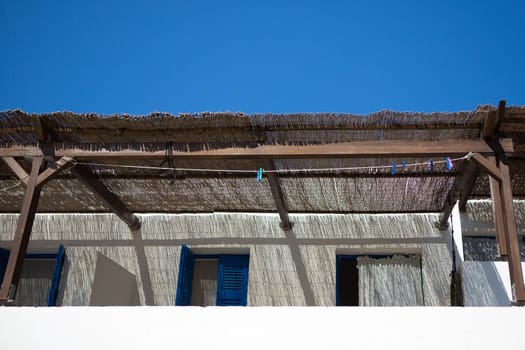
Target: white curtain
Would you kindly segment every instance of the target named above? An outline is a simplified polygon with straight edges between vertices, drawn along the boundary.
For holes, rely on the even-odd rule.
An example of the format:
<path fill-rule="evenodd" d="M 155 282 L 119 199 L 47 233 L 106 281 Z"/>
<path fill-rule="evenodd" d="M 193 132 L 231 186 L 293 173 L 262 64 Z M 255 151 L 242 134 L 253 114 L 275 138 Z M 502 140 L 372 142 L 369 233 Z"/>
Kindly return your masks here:
<path fill-rule="evenodd" d="M 364 256 L 357 258 L 357 266 L 359 274 L 359 306 L 417 306 L 424 305 L 422 287 L 420 256 L 397 256 L 382 258 L 376 258 Z"/>

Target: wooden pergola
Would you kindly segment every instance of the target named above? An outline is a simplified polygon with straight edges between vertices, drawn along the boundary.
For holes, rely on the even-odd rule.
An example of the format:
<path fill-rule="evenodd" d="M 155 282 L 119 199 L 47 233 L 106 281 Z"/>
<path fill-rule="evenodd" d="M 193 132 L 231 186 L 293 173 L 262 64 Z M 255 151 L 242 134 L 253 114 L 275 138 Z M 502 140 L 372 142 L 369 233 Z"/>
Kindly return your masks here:
<path fill-rule="evenodd" d="M 513 139 L 501 137 L 500 130 L 505 114 L 505 101 L 501 101 L 498 108 L 487 112 L 478 139 L 438 140 L 365 140 L 297 145 L 269 144 L 253 144 L 248 147 L 237 146 L 219 147 L 212 149 L 183 150 L 171 145 L 151 149 L 127 143 L 113 144 L 109 148 L 104 144 L 64 143 L 59 141 L 56 128 L 39 116 L 32 116 L 32 131 L 38 139 L 38 144 L 5 144 L 0 147 L 0 156 L 11 171 L 26 188 L 7 267 L 0 292 L 0 304 L 12 304 L 15 297 L 42 188 L 66 171 L 88 188 L 111 211 L 123 220 L 132 231 L 140 228 L 140 220 L 122 199 L 110 189 L 88 164 L 111 161 L 132 162 L 144 160 L 164 160 L 168 153 L 171 161 L 201 161 L 216 160 L 223 161 L 248 160 L 255 161 L 266 170 L 277 170 L 276 161 L 300 159 L 379 159 L 464 157 L 468 153 L 466 166 L 456 174 L 452 188 L 448 191 L 437 225 L 440 229 L 446 229 L 450 214 L 458 201 L 460 206 L 464 206 L 481 171 L 489 175 L 496 231 L 501 256 L 508 260 L 514 302 L 525 303 L 525 288 L 521 265 L 517 231 L 513 207 L 513 195 L 509 165 L 509 157 L 515 151 Z M 279 214 L 282 228 L 287 231 L 293 228 L 289 217 L 289 210 L 281 184 L 280 173 L 270 171 L 264 175 L 268 181 L 274 202 L 274 210 Z M 20 163 L 31 163 L 29 170 Z"/>

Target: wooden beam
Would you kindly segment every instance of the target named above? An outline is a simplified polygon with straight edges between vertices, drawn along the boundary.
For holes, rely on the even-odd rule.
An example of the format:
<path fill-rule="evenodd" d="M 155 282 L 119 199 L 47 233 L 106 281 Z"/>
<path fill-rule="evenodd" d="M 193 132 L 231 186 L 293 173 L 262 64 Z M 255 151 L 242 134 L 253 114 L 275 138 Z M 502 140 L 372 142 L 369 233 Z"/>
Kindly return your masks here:
<path fill-rule="evenodd" d="M 0 293 L 0 304 L 4 304 L 12 302 L 15 298 L 18 285 L 22 269 L 23 262 L 30 236 L 40 194 L 40 189 L 37 185 L 37 181 L 41 165 L 44 160 L 40 157 L 34 157 L 32 163 L 32 167 L 27 186 L 22 206 L 21 212 L 19 216 L 14 239 L 10 251 L 10 253 Z"/>
<path fill-rule="evenodd" d="M 270 184 L 271 191 L 279 214 L 281 222 L 281 227 L 285 230 L 290 230 L 292 227 L 292 223 L 290 222 L 287 208 L 283 193 L 280 184 L 278 174 L 269 172 L 271 173 L 266 173 L 266 176 Z M 268 159 L 264 161 L 265 169 L 270 170 L 275 170 L 275 165 L 273 160 Z"/>
<path fill-rule="evenodd" d="M 39 115 L 33 115 L 32 118 L 33 130 L 39 142 L 44 142 L 48 141 L 48 134 L 43 122 L 42 121 Z"/>
<path fill-rule="evenodd" d="M 494 135 L 496 131 L 497 119 L 497 111 L 493 110 L 488 112 L 484 121 L 483 128 L 481 132 L 481 137 L 485 139 L 486 138 L 492 138 Z"/>
<path fill-rule="evenodd" d="M 13 157 L 2 157 L 3 160 L 17 177 L 21 181 L 26 185 L 27 185 L 29 176 L 26 172 Z"/>
<path fill-rule="evenodd" d="M 483 170 L 487 172 L 491 177 L 499 181 L 501 181 L 501 176 L 500 171 L 496 166 L 494 161 L 494 163 L 488 160 L 488 159 L 481 155 L 476 153 L 471 153 L 473 154 L 469 154 L 469 159 L 473 161 L 476 164 Z"/>
<path fill-rule="evenodd" d="M 509 269 L 511 282 L 511 288 L 513 292 L 513 297 L 515 301 L 521 303 L 525 302 L 525 288 L 522 269 L 521 262 L 517 231 L 514 214 L 512 191 L 509 166 L 500 160 L 499 164 L 499 168 L 501 172 L 501 207 L 503 214 L 503 220 L 505 227 L 506 249 L 507 247 Z"/>
<path fill-rule="evenodd" d="M 480 154 L 474 153 L 469 154 L 469 160 L 473 161 L 477 166 L 475 169 L 470 169 L 471 174 L 464 184 L 459 199 L 459 209 L 464 212 L 466 204 L 471 194 L 476 181 L 480 174 L 480 170 L 483 169 L 489 174 L 490 178 L 494 178 L 496 181 L 500 181 L 500 172 L 498 168 L 490 161 L 486 158 Z"/>
<path fill-rule="evenodd" d="M 47 169 L 38 175 L 37 183 L 37 187 L 42 187 L 46 183 L 52 179 L 61 172 L 64 168 L 71 160 L 65 156 L 54 163 Z M 29 175 L 25 171 L 14 158 L 10 157 L 4 157 L 2 158 L 9 167 L 22 182 L 27 186 L 28 182 Z"/>
<path fill-rule="evenodd" d="M 505 114 L 506 105 L 506 101 L 504 100 L 500 100 L 498 105 L 496 123 L 494 132 L 494 136 L 498 133 L 501 126 L 504 120 Z"/>
<path fill-rule="evenodd" d="M 460 211 L 465 211 L 466 204 L 472 193 L 475 184 L 477 180 L 480 175 L 481 171 L 479 167 L 473 164 L 471 169 L 468 170 L 471 171 L 471 174 L 466 181 L 463 186 L 463 189 L 460 195 L 459 200 L 459 204 L 458 204 Z"/>
<path fill-rule="evenodd" d="M 507 250 L 505 229 L 502 203 L 501 194 L 501 188 L 500 183 L 501 182 L 490 176 L 489 177 L 489 181 L 492 201 L 493 215 L 500 257 L 505 257 L 508 255 Z M 496 157 L 493 156 L 489 157 L 489 161 L 496 166 Z"/>
<path fill-rule="evenodd" d="M 141 225 L 139 218 L 132 213 L 119 198 L 106 187 L 91 171 L 88 166 L 77 164 L 71 171 L 84 185 L 91 189 L 98 198 L 120 218 L 128 225 L 131 230 L 138 230 Z"/>
<path fill-rule="evenodd" d="M 454 206 L 458 200 L 464 197 L 466 192 L 471 190 L 471 185 L 477 176 L 477 166 L 472 162 L 468 162 L 466 166 L 462 172 L 458 174 L 451 189 L 447 195 L 444 205 L 440 215 L 439 220 L 436 225 L 440 230 L 444 230 L 448 228 L 448 220 L 452 212 Z"/>
<path fill-rule="evenodd" d="M 172 158 L 201 159 L 286 159 L 309 158 L 352 158 L 431 157 L 453 157 L 464 156 L 470 152 L 489 155 L 494 153 L 492 149 L 484 140 L 467 140 L 419 141 L 389 140 L 387 141 L 361 141 L 315 145 L 304 145 L 300 146 L 286 145 L 264 145 L 252 148 L 231 148 L 195 151 L 185 151 L 173 150 Z M 70 148 L 62 148 L 55 146 L 53 154 L 58 157 L 68 157 L 76 159 L 83 159 L 100 160 L 118 158 L 141 159 L 148 158 L 165 159 L 166 149 L 161 147 L 155 151 L 148 151 L 140 150 L 141 145 L 137 143 L 137 149 L 122 149 L 128 145 L 114 145 L 116 150 L 109 150 L 111 145 L 84 145 L 90 149 Z M 39 148 L 32 146 L 13 146 L 0 149 L 0 157 L 33 156 L 42 156 L 42 152 Z M 514 151 L 512 139 L 500 139 L 504 152 L 510 153 Z"/>
<path fill-rule="evenodd" d="M 505 100 L 500 100 L 498 106 L 497 110 L 489 111 L 485 119 L 482 130 L 481 135 L 482 138 L 485 139 L 495 138 L 497 135 L 502 124 L 505 112 L 505 108 L 506 102 Z"/>
<path fill-rule="evenodd" d="M 58 175 L 58 174 L 64 170 L 66 165 L 71 161 L 71 159 L 67 157 L 62 157 L 62 158 L 53 163 L 50 167 L 43 171 L 38 177 L 37 182 L 37 187 L 41 187 L 48 182 Z"/>

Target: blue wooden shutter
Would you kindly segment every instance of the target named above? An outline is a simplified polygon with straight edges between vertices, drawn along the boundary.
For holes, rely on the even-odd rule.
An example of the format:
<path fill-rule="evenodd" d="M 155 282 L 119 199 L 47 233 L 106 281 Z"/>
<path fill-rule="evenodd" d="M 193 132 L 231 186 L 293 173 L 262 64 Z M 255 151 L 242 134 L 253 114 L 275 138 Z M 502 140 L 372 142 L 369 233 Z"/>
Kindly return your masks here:
<path fill-rule="evenodd" d="M 193 279 L 194 261 L 194 256 L 188 247 L 182 244 L 181 251 L 179 269 L 178 281 L 177 285 L 176 304 L 182 306 L 191 304 L 191 295 Z"/>
<path fill-rule="evenodd" d="M 247 300 L 248 274 L 249 255 L 221 255 L 219 261 L 218 283 L 217 296 L 217 306 L 247 306 Z"/>
<path fill-rule="evenodd" d="M 0 249 L 0 286 L 2 284 L 9 257 L 9 251 L 5 249 L 1 248 Z"/>
<path fill-rule="evenodd" d="M 65 249 L 63 245 L 60 245 L 57 253 L 55 266 L 50 289 L 48 296 L 47 305 L 50 306 L 56 306 L 56 302 L 61 275 L 63 267 L 65 256 Z"/>

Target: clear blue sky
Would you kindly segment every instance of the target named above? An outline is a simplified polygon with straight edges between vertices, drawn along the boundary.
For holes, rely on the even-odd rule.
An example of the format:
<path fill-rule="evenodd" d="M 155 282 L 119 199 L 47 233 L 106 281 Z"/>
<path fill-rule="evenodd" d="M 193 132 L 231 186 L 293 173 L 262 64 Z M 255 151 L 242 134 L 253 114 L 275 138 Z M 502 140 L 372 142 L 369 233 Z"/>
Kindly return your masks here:
<path fill-rule="evenodd" d="M 80 112 L 146 114 L 152 111 L 181 112 L 219 111 L 268 112 L 344 112 L 364 114 L 384 109 L 407 111 L 450 111 L 474 109 L 478 104 L 495 104 L 502 98 L 512 105 L 525 105 L 525 1 L 450 1 L 284 1 L 261 0 L 217 1 L 56 1 L 0 0 L 0 110 L 19 108 L 29 112 L 69 111 Z"/>

